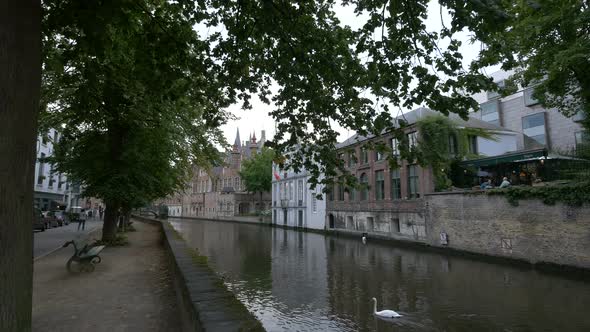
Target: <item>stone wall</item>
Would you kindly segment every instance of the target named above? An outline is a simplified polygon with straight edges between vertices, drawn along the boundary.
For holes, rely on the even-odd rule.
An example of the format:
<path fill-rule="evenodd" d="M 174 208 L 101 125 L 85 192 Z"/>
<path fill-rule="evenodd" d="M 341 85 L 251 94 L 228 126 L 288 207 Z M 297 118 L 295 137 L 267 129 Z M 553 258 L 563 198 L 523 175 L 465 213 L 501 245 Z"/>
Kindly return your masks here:
<path fill-rule="evenodd" d="M 361 234 L 368 233 L 369 237 L 376 237 L 384 239 L 390 239 L 424 243 L 426 239 L 425 216 L 424 203 L 422 199 L 414 200 L 382 201 L 354 202 L 348 202 L 328 201 L 327 224 L 327 229 L 339 232 L 343 231 Z"/>
<path fill-rule="evenodd" d="M 441 193 L 426 195 L 425 200 L 427 208 L 426 226 L 427 232 L 427 243 L 432 246 L 445 247 L 476 253 L 522 260 L 532 263 L 550 263 L 590 269 L 590 205 L 579 207 L 572 207 L 561 204 L 550 206 L 544 204 L 539 200 L 521 200 L 516 207 L 509 204 L 504 196 L 488 196 L 484 194 L 460 193 Z M 441 244 L 441 235 L 444 231 L 448 236 L 448 245 Z"/>
<path fill-rule="evenodd" d="M 184 240 L 173 228 L 169 223 L 154 219 L 134 215 L 134 219 L 144 222 L 160 225 L 164 238 L 164 244 L 173 267 L 173 282 L 177 297 L 178 310 L 181 317 L 183 332 L 206 331 L 264 331 L 262 325 L 247 309 L 224 284 L 222 279 L 209 267 L 205 257 L 199 256 L 197 252 L 189 247 Z"/>

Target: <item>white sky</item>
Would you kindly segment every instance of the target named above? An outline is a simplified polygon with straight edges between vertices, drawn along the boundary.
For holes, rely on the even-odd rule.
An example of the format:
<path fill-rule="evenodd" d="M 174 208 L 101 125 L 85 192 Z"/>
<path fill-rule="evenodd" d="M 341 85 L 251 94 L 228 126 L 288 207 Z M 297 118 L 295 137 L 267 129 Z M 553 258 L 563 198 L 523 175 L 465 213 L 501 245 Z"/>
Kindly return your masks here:
<path fill-rule="evenodd" d="M 239 104 L 234 105 L 228 108 L 230 112 L 236 116 L 236 119 L 231 121 L 222 127 L 227 141 L 232 145 L 235 139 L 236 128 L 240 128 L 240 136 L 242 141 L 247 140 L 250 134 L 255 131 L 259 140 L 261 130 L 265 130 L 267 139 L 271 139 L 275 132 L 275 126 L 274 121 L 267 113 L 272 110 L 273 106 L 264 104 L 255 96 L 252 97 L 252 110 L 242 110 Z M 470 62 L 477 57 L 480 47 L 480 43 L 472 44 L 469 43 L 469 34 L 466 32 L 461 32 L 454 37 L 462 41 L 462 45 L 460 50 L 464 58 L 464 66 L 467 67 Z M 351 26 L 354 30 L 360 28 L 364 22 L 363 18 L 356 17 L 351 7 L 345 7 L 339 6 L 334 9 L 342 24 Z M 440 31 L 441 26 L 440 8 L 437 1 L 431 1 L 428 10 L 429 14 L 426 23 L 427 29 L 433 31 Z M 340 142 L 355 133 L 339 126 L 336 130 L 340 133 L 339 140 Z M 448 27 L 451 17 L 443 10 L 443 19 Z M 496 67 L 488 68 L 485 73 L 490 74 L 500 69 L 497 65 Z"/>

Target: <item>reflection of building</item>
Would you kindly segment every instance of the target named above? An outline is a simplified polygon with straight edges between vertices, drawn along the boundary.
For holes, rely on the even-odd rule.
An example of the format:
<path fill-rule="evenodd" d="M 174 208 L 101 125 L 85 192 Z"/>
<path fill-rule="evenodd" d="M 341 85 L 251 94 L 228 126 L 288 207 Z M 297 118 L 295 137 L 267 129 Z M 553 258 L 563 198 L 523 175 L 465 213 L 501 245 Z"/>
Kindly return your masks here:
<path fill-rule="evenodd" d="M 325 229 L 325 195 L 321 193 L 323 186 L 318 184 L 312 191 L 308 183 L 311 176 L 304 168 L 298 174 L 290 170 L 281 170 L 278 166 L 273 164 L 272 200 L 273 204 L 272 209 L 272 221 L 274 224 L 293 227 L 299 227 L 317 229 Z M 321 194 L 322 200 L 316 197 Z"/>
<path fill-rule="evenodd" d="M 519 150 L 533 148 L 532 141 L 543 145 L 551 150 L 566 151 L 574 148 L 581 142 L 583 135 L 583 128 L 579 122 L 583 119 L 581 112 L 569 119 L 556 109 L 546 110 L 532 95 L 534 87 L 528 87 L 508 96 L 502 97 L 496 92 L 490 91 L 473 95 L 480 104 L 480 110 L 472 114 L 473 117 L 501 126 L 513 131 L 523 133 L 533 140 L 521 139 L 517 141 Z M 498 72 L 491 75 L 498 85 L 502 86 L 511 73 L 503 72 Z"/>
<path fill-rule="evenodd" d="M 54 129 L 50 129 L 47 133 L 40 135 L 37 140 L 37 157 L 35 171 L 34 205 L 43 210 L 64 209 L 70 206 L 77 206 L 80 189 L 80 185 L 70 185 L 65 174 L 55 172 L 53 166 L 42 159 L 52 156 L 54 147 L 53 142 L 59 141 L 59 132 Z"/>
<path fill-rule="evenodd" d="M 421 197 L 425 194 L 434 192 L 435 188 L 433 174 L 431 168 L 424 168 L 415 163 L 400 159 L 398 169 L 390 169 L 387 159 L 383 153 L 366 148 L 366 144 L 382 142 L 389 145 L 395 155 L 399 155 L 399 143 L 389 132 L 378 136 L 365 137 L 355 135 L 337 146 L 348 169 L 358 180 L 361 185 L 359 189 L 349 188 L 336 184 L 328 196 L 327 205 L 327 227 L 331 229 L 344 229 L 348 231 L 366 232 L 393 238 L 420 241 L 425 239 L 424 208 Z M 476 128 L 493 131 L 496 140 L 473 136 L 467 136 L 469 153 L 487 156 L 499 155 L 517 150 L 517 140 L 523 135 L 471 117 L 466 121 L 453 114 L 449 118 L 459 127 Z M 420 139 L 417 123 L 420 119 L 439 114 L 426 108 L 420 108 L 403 115 L 403 119 L 409 124 L 404 130 L 411 147 L 417 144 Z M 457 148 L 457 138 L 449 137 L 449 152 Z"/>
<path fill-rule="evenodd" d="M 241 142 L 238 130 L 232 150 L 226 152 L 223 166 L 215 166 L 210 169 L 205 169 L 194 167 L 192 181 L 188 183 L 185 192 L 172 196 L 160 201 L 169 207 L 169 216 L 197 217 L 222 217 L 244 215 L 262 210 L 270 209 L 270 193 L 251 193 L 247 192 L 239 173 L 242 165 L 242 161 L 250 158 L 260 151 L 264 145 L 266 139 L 264 129 L 258 142 L 255 134 L 251 135 L 249 141 Z"/>

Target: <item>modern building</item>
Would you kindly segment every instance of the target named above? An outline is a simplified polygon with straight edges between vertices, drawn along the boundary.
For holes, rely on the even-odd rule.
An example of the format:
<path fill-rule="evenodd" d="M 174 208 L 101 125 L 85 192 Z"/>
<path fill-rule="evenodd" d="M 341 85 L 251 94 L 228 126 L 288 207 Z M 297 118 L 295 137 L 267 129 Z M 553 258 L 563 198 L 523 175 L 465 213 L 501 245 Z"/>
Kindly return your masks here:
<path fill-rule="evenodd" d="M 278 225 L 293 227 L 316 229 L 325 229 L 325 217 L 326 205 L 325 194 L 322 194 L 323 186 L 319 184 L 312 190 L 309 183 L 311 175 L 304 169 L 297 173 L 291 170 L 281 170 L 278 165 L 273 164 L 272 197 L 272 223 Z M 321 195 L 321 199 L 317 198 Z"/>
<path fill-rule="evenodd" d="M 583 119 L 580 113 L 570 118 L 566 117 L 557 109 L 545 109 L 533 96 L 534 87 L 519 88 L 516 93 L 503 97 L 497 92 L 491 91 L 475 94 L 474 98 L 480 103 L 480 109 L 471 115 L 475 118 L 527 135 L 517 142 L 519 150 L 534 148 L 534 143 L 541 144 L 549 150 L 556 152 L 572 151 L 582 140 L 584 133 L 583 126 L 578 122 Z M 511 72 L 500 71 L 491 75 L 495 82 L 502 87 L 506 79 L 510 78 Z"/>
<path fill-rule="evenodd" d="M 158 202 L 168 205 L 169 216 L 186 217 L 196 217 L 213 218 L 246 215 L 263 210 L 271 210 L 271 196 L 269 191 L 261 194 L 247 192 L 244 183 L 239 174 L 243 161 L 252 157 L 262 149 L 266 140 L 265 131 L 261 131 L 261 140 L 257 140 L 255 133 L 251 134 L 248 141 L 241 141 L 238 129 L 232 149 L 225 152 L 224 164 L 218 166 L 214 166 L 209 169 L 194 167 L 192 180 L 188 183 L 184 192 L 176 194 Z"/>
<path fill-rule="evenodd" d="M 384 142 L 390 146 L 394 154 L 398 153 L 398 142 L 389 131 L 381 135 L 366 137 L 355 135 L 341 143 L 337 146 L 349 172 L 357 178 L 362 186 L 360 189 L 346 188 L 342 185 L 336 184 L 328 196 L 326 210 L 326 228 L 331 229 L 371 233 L 399 239 L 419 240 L 424 238 L 425 234 L 423 194 L 435 192 L 434 177 L 431 169 L 406 160 L 399 160 L 400 168 L 390 169 L 386 157 L 382 153 L 365 148 L 367 143 Z M 485 156 L 496 156 L 517 150 L 517 142 L 523 138 L 521 134 L 481 120 L 470 118 L 466 121 L 451 113 L 450 118 L 459 127 L 480 128 L 494 133 L 495 139 L 488 139 L 474 136 L 468 137 L 470 153 Z M 441 114 L 426 108 L 419 108 L 403 115 L 403 119 L 409 124 L 404 130 L 410 145 L 417 144 L 420 136 L 417 126 L 417 121 L 423 118 Z"/>
<path fill-rule="evenodd" d="M 69 182 L 66 175 L 55 171 L 53 165 L 47 163 L 44 159 L 53 155 L 54 143 L 59 141 L 59 133 L 56 129 L 51 129 L 47 132 L 38 136 L 36 148 L 37 156 L 35 170 L 34 205 L 42 210 L 66 209 L 71 206 L 79 206 L 80 185 L 74 185 Z"/>

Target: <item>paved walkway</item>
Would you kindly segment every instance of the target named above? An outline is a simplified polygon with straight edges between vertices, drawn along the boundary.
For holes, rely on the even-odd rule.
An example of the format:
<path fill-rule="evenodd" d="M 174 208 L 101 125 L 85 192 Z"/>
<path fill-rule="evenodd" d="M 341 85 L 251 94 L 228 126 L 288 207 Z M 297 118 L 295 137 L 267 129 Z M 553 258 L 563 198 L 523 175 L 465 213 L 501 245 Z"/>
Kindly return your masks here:
<path fill-rule="evenodd" d="M 77 231 L 78 224 L 77 222 L 62 226 L 48 229 L 43 232 L 37 230 L 34 234 L 34 250 L 33 254 L 34 258 L 38 258 L 50 253 L 61 246 L 66 242 L 81 234 L 86 234 L 97 228 L 101 227 L 103 222 L 99 220 L 86 221 L 84 231 Z"/>
<path fill-rule="evenodd" d="M 34 265 L 33 306 L 33 331 L 103 331 L 107 332 L 132 331 L 180 331 L 180 318 L 176 308 L 176 300 L 169 271 L 169 266 L 164 249 L 160 243 L 161 235 L 156 226 L 135 222 L 136 232 L 127 233 L 130 241 L 129 246 L 106 248 L 101 255 L 102 261 L 93 273 L 69 274 L 65 267 L 66 262 L 73 252 L 73 247 L 64 248 L 36 261 Z M 98 237 L 100 232 L 94 232 L 93 236 Z"/>

